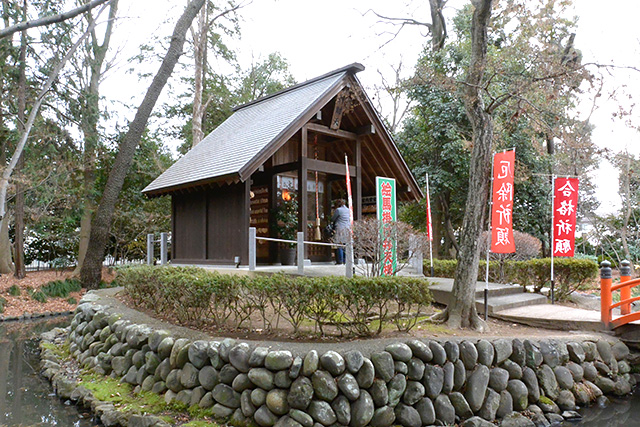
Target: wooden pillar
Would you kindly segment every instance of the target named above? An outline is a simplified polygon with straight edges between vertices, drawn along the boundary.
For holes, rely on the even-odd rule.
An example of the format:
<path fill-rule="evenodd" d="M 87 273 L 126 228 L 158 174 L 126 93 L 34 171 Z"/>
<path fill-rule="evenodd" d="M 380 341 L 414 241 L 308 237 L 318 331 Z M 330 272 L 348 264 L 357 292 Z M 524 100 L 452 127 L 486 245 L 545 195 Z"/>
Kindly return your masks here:
<path fill-rule="evenodd" d="M 298 231 L 306 233 L 308 203 L 307 202 L 307 181 L 308 171 L 307 167 L 308 145 L 308 131 L 306 126 L 303 126 L 301 130 L 301 136 L 299 153 L 298 182 Z M 305 257 L 308 255 L 305 247 Z"/>
<path fill-rule="evenodd" d="M 243 243 L 241 246 L 241 254 L 231 254 L 231 259 L 235 262 L 234 258 L 236 255 L 240 256 L 240 264 L 248 265 L 249 261 L 249 232 L 251 208 L 251 199 L 250 195 L 252 182 L 252 178 L 248 178 L 245 182 L 244 189 L 243 215 L 242 224 L 239 237 Z"/>
<path fill-rule="evenodd" d="M 362 179 L 361 164 L 362 142 L 362 138 L 357 138 L 355 145 L 355 165 L 356 169 L 355 188 L 355 203 L 354 220 L 358 220 L 362 219 Z"/>

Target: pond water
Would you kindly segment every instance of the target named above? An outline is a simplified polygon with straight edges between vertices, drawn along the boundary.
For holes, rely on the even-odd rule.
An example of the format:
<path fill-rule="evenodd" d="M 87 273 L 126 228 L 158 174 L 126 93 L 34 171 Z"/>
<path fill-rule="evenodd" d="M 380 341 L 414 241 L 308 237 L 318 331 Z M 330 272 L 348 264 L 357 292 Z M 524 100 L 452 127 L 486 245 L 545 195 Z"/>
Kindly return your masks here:
<path fill-rule="evenodd" d="M 0 427 L 31 426 L 92 427 L 98 425 L 92 421 L 91 414 L 61 400 L 53 393 L 50 383 L 43 377 L 39 375 L 39 364 L 38 337 L 41 333 L 56 327 L 64 327 L 69 323 L 70 318 L 55 318 L 53 319 L 23 322 L 0 323 Z M 616 427 L 640 427 L 640 387 L 630 399 L 611 399 L 612 404 L 605 408 L 593 407 L 583 409 L 579 411 L 584 418 L 578 422 L 565 422 L 563 426 Z"/>
<path fill-rule="evenodd" d="M 50 383 L 43 377 L 39 375 L 39 353 L 37 336 L 41 333 L 56 327 L 64 327 L 69 323 L 70 319 L 67 317 L 25 322 L 12 322 L 0 323 L 0 426 L 39 426 L 86 427 L 95 426 L 89 413 L 79 412 L 76 406 L 64 403 L 53 393 Z"/>
<path fill-rule="evenodd" d="M 565 421 L 564 426 L 615 427 L 640 427 L 640 387 L 637 386 L 631 398 L 620 399 L 610 398 L 611 404 L 605 408 L 601 408 L 595 405 L 591 407 L 582 409 L 578 412 L 584 417 L 578 422 L 573 422 Z"/>

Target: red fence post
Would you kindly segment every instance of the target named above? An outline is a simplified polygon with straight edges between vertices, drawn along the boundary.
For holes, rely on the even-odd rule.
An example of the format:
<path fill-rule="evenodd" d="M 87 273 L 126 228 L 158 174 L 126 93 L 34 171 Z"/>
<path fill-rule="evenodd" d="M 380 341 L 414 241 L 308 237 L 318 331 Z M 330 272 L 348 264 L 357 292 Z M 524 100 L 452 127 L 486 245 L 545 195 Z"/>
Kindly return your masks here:
<path fill-rule="evenodd" d="M 611 320 L 611 311 L 612 297 L 611 293 L 612 277 L 611 264 L 607 261 L 602 261 L 600 270 L 601 286 L 600 298 L 601 300 L 601 320 L 608 330 Z"/>
<path fill-rule="evenodd" d="M 620 262 L 620 282 L 623 283 L 627 281 L 631 280 L 631 264 L 628 260 L 624 260 Z M 624 287 L 620 289 L 621 301 L 627 300 L 631 298 L 631 287 Z M 630 307 L 630 303 L 627 303 L 620 306 L 621 314 L 623 315 L 631 313 Z"/>

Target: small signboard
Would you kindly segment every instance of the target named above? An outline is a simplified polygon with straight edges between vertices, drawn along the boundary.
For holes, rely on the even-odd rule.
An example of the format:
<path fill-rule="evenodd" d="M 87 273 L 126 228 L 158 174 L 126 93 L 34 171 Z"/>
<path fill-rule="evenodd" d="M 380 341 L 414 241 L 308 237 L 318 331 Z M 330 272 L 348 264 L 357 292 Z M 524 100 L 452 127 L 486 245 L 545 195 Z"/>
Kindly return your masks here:
<path fill-rule="evenodd" d="M 390 226 L 397 221 L 396 204 L 396 189 L 395 178 L 376 177 L 377 207 L 377 217 L 382 225 L 380 230 L 382 243 L 381 250 L 380 275 L 389 276 L 395 275 L 397 266 L 397 243 L 395 238 L 389 230 Z"/>

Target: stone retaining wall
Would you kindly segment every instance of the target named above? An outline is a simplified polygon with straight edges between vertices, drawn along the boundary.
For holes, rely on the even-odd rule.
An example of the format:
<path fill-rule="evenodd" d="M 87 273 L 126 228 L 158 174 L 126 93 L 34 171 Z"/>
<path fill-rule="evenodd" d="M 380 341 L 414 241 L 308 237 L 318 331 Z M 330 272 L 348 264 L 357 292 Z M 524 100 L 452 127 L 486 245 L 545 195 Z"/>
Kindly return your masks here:
<path fill-rule="evenodd" d="M 274 351 L 229 339 L 218 341 L 192 341 L 173 338 L 168 332 L 133 324 L 99 307 L 83 304 L 78 307 L 69 330 L 68 338 L 72 355 L 81 365 L 131 384 L 137 388 L 163 394 L 166 402 L 176 401 L 210 410 L 218 417 L 240 424 L 252 421 L 263 427 L 279 426 L 316 427 L 339 425 L 361 427 L 450 425 L 466 420 L 464 426 L 495 425 L 490 423 L 499 420 L 503 426 L 552 425 L 574 416 L 576 407 L 591 404 L 609 394 L 628 395 L 636 379 L 630 374 L 629 349 L 621 342 L 611 343 L 605 340 L 584 342 L 540 341 L 512 339 L 455 341 L 415 340 L 390 344 L 383 350 L 365 356 L 356 348 L 343 354 L 333 351 L 294 354 L 285 350 Z M 54 378 L 56 366 L 43 364 L 45 376 Z M 118 421 L 124 425 L 128 423 L 125 417 Z"/>

